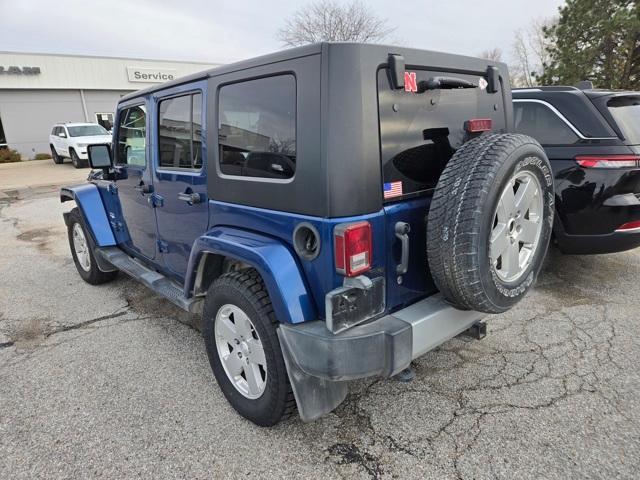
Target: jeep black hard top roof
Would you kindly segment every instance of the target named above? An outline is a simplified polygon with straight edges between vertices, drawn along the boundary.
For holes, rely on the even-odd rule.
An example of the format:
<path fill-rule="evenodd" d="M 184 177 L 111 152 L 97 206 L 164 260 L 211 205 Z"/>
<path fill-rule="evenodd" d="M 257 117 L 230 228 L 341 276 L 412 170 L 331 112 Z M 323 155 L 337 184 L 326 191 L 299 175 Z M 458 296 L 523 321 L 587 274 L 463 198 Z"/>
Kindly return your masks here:
<path fill-rule="evenodd" d="M 498 66 L 502 72 L 508 71 L 505 63 L 468 56 L 397 46 L 359 43 L 353 42 L 322 42 L 288 49 L 216 67 L 133 92 L 122 97 L 120 102 L 124 102 L 137 97 L 179 85 L 220 75 L 278 62 L 322 53 L 328 47 L 334 49 L 359 47 L 368 53 L 376 55 L 393 53 L 407 56 L 413 53 L 429 54 L 433 59 L 433 63 L 429 66 L 433 68 L 455 66 L 459 67 L 464 66 L 472 70 L 483 71 L 490 65 Z"/>

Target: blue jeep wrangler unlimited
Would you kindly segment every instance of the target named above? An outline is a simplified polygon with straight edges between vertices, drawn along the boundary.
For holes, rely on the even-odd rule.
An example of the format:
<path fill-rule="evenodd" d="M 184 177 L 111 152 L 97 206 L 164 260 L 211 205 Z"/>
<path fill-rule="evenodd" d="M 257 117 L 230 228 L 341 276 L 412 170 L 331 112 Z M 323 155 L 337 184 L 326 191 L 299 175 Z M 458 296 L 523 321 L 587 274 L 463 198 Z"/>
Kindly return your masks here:
<path fill-rule="evenodd" d="M 86 184 L 61 189 L 61 201 L 74 200 L 77 207 L 65 214 L 72 254 L 80 276 L 92 285 L 108 282 L 121 270 L 189 312 L 202 313 L 204 338 L 213 373 L 226 398 L 240 414 L 259 425 L 273 425 L 297 409 L 303 420 L 312 420 L 334 409 L 346 397 L 348 380 L 372 376 L 392 377 L 409 366 L 411 361 L 478 322 L 485 313 L 501 313 L 515 304 L 534 283 L 547 249 L 553 220 L 553 183 L 548 161 L 540 145 L 530 137 L 512 133 L 511 94 L 506 66 L 486 60 L 404 48 L 355 44 L 314 44 L 210 70 L 125 96 L 118 104 L 112 144 L 89 147 L 92 172 Z"/>

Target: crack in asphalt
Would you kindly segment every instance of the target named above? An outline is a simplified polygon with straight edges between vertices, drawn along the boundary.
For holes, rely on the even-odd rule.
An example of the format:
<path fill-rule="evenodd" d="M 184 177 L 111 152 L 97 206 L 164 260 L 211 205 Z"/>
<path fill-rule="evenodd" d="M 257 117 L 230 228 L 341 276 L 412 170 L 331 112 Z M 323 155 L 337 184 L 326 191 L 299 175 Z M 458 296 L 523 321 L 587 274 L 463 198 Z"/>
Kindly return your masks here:
<path fill-rule="evenodd" d="M 498 438 L 495 431 L 505 422 L 516 433 L 518 420 L 530 418 L 548 420 L 555 409 L 572 402 L 572 413 L 582 408 L 580 396 L 597 401 L 598 411 L 586 411 L 579 426 L 589 435 L 611 436 L 610 443 L 615 450 L 629 448 L 607 431 L 599 432 L 599 416 L 614 415 L 632 424 L 638 422 L 615 381 L 617 375 L 630 373 L 626 355 L 632 355 L 621 348 L 620 338 L 629 333 L 616 317 L 616 307 L 633 305 L 634 298 L 616 295 L 612 298 L 571 276 L 590 266 L 576 259 L 578 266 L 572 274 L 558 267 L 549 276 L 553 279 L 537 288 L 539 298 L 523 301 L 523 307 L 489 324 L 491 335 L 481 342 L 460 338 L 448 342 L 415 363 L 416 379 L 406 385 L 377 378 L 361 381 L 334 413 L 335 435 L 328 443 L 319 443 L 317 436 L 309 436 L 309 447 L 318 449 L 320 458 L 338 475 L 348 478 L 358 474 L 372 478 L 407 477 L 401 469 L 414 464 L 433 469 L 429 475 L 436 478 L 518 478 L 501 464 L 509 457 L 484 453 L 510 439 Z M 68 342 L 74 342 L 103 327 L 117 327 L 128 322 L 172 316 L 171 306 L 127 286 L 133 280 L 125 280 L 121 293 L 127 303 L 111 313 L 73 324 L 47 326 L 38 339 L 50 339 L 30 349 L 20 349 L 20 342 L 10 336 L 3 338 L 2 357 L 14 363 L 0 365 L 0 371 Z M 592 467 L 591 476 L 606 478 L 607 474 Z M 556 446 L 547 439 L 543 448 L 550 451 Z M 0 221 L 17 224 L 18 218 L 7 219 L 0 216 Z M 60 334 L 87 329 L 84 333 L 64 336 Z M 396 405 L 415 410 L 403 412 Z M 629 453 L 633 454 L 637 449 L 634 443 Z M 412 475 L 423 475 L 417 469 Z M 413 396 L 420 399 L 412 404 Z"/>
<path fill-rule="evenodd" d="M 105 315 L 92 319 L 81 322 L 74 324 L 64 325 L 53 330 L 49 332 L 45 333 L 44 337 L 47 338 L 53 335 L 73 330 L 85 328 L 96 323 L 112 319 L 121 317 L 129 313 L 127 310 Z"/>
<path fill-rule="evenodd" d="M 324 460 L 340 465 L 355 465 L 372 478 L 379 478 L 385 474 L 385 461 L 377 452 L 379 446 L 416 458 L 422 458 L 434 452 L 441 437 L 445 434 L 453 444 L 453 456 L 449 468 L 442 466 L 457 478 L 466 478 L 460 464 L 465 455 L 477 445 L 483 433 L 483 425 L 490 418 L 495 419 L 514 410 L 535 411 L 551 408 L 577 395 L 586 394 L 598 396 L 623 418 L 631 420 L 617 404 L 617 393 L 614 386 L 608 386 L 609 396 L 605 395 L 603 389 L 621 368 L 612 355 L 617 332 L 609 313 L 610 307 L 604 302 L 600 304 L 577 303 L 568 307 L 547 310 L 521 322 L 519 336 L 525 340 L 523 349 L 499 350 L 484 344 L 480 353 L 463 350 L 468 342 L 462 342 L 462 347 L 452 349 L 442 346 L 437 352 L 453 354 L 460 361 L 448 368 L 460 370 L 483 363 L 497 368 L 490 375 L 478 377 L 475 385 L 452 385 L 453 390 L 441 390 L 429 382 L 429 377 L 423 377 L 424 386 L 409 385 L 401 390 L 401 395 L 413 392 L 435 394 L 447 399 L 453 408 L 452 413 L 436 432 L 428 435 L 415 435 L 409 440 L 403 440 L 387 432 L 378 431 L 369 411 L 359 403 L 368 396 L 398 395 L 398 391 L 384 392 L 373 389 L 384 380 L 380 379 L 367 385 L 362 392 L 349 394 L 336 413 L 341 422 L 338 442 L 326 449 L 327 456 Z M 555 316 L 566 323 L 568 329 L 566 335 L 558 340 L 544 342 L 536 337 L 536 323 Z M 531 387 L 543 393 L 542 398 L 504 398 L 508 392 L 524 387 Z M 589 321 L 580 318 L 579 312 L 572 312 L 573 308 L 589 308 L 599 314 Z M 509 357 L 515 354 L 535 355 L 524 367 Z M 461 433 L 456 431 L 456 425 L 468 418 L 473 420 L 471 427 Z M 476 393 L 484 394 L 488 392 L 499 394 L 500 399 L 473 398 Z M 492 463 L 489 467 L 492 476 L 498 477 Z M 507 372 L 511 368 L 521 372 L 516 375 Z"/>

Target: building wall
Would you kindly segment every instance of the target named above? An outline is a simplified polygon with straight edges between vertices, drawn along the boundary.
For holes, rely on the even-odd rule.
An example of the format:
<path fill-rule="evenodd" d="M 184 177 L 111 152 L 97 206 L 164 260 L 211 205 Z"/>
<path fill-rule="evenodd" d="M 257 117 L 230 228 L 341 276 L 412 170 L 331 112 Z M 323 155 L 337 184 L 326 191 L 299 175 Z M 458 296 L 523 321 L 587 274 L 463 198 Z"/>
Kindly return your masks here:
<path fill-rule="evenodd" d="M 0 115 L 9 147 L 18 150 L 24 158 L 33 158 L 36 153 L 49 153 L 49 135 L 54 124 L 64 122 L 82 122 L 86 121 L 79 90 L 0 90 Z M 96 122 L 95 113 L 101 113 L 114 112 L 115 106 L 121 96 L 128 93 L 119 91 L 99 91 L 95 92 L 85 92 L 85 99 L 90 122 Z"/>
<path fill-rule="evenodd" d="M 136 90 L 157 83 L 170 80 L 169 76 L 176 78 L 208 69 L 217 65 L 204 63 L 134 59 L 69 55 L 37 54 L 6 52 L 0 52 L 0 67 L 4 67 L 4 71 L 0 76 L 0 89 L 59 89 Z M 22 67 L 38 67 L 38 73 L 9 73 L 8 68 L 12 66 Z M 135 70 L 140 72 L 136 79 Z"/>
<path fill-rule="evenodd" d="M 63 55 L 0 52 L 0 116 L 8 146 L 19 151 L 24 158 L 33 158 L 35 154 L 50 152 L 48 138 L 54 124 L 62 122 L 96 122 L 96 113 L 113 113 L 120 98 L 127 93 L 172 79 L 208 69 L 217 65 L 204 63 Z M 86 114 L 82 101 L 81 90 L 85 98 Z"/>
<path fill-rule="evenodd" d="M 97 122 L 96 115 L 98 113 L 115 113 L 115 108 L 117 103 L 121 97 L 131 92 L 129 91 L 101 91 L 85 90 L 84 93 L 88 117 L 85 121 L 92 122 Z"/>

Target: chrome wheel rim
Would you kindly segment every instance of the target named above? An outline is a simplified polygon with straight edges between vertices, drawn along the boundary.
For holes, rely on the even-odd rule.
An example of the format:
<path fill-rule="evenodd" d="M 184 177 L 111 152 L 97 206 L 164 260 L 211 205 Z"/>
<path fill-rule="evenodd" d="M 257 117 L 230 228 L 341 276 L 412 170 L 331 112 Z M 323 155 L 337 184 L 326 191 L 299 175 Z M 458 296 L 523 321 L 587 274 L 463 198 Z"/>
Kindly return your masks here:
<path fill-rule="evenodd" d="M 226 375 L 234 387 L 245 397 L 251 399 L 259 398 L 265 391 L 267 379 L 267 366 L 263 346 L 254 325 L 242 309 L 232 304 L 225 304 L 217 311 L 214 329 L 217 351 Z"/>
<path fill-rule="evenodd" d="M 541 185 L 536 176 L 529 172 L 525 171 L 518 173 L 511 178 L 501 194 L 493 219 L 492 228 L 489 241 L 489 255 L 493 271 L 502 282 L 514 282 L 521 278 L 530 266 L 540 241 L 543 221 L 543 202 Z"/>
<path fill-rule="evenodd" d="M 85 272 L 89 272 L 91 267 L 91 260 L 87 241 L 83 230 L 79 223 L 75 223 L 73 227 L 73 233 L 72 231 L 74 249 L 78 262 L 81 267 Z"/>

